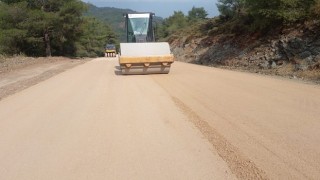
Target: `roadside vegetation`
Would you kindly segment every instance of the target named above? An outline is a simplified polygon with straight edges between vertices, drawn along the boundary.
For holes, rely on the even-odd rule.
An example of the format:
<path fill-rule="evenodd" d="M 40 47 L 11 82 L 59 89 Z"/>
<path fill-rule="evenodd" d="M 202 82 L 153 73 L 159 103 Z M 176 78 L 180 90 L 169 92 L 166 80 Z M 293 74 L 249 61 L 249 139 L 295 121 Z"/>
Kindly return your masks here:
<path fill-rule="evenodd" d="M 159 31 L 159 39 L 162 41 L 168 41 L 177 60 L 187 62 L 230 69 L 241 70 L 262 74 L 285 76 L 285 77 L 311 80 L 320 83 L 320 0 L 218 0 L 217 6 L 220 12 L 219 16 L 212 18 L 196 18 L 196 21 L 190 21 L 188 17 L 190 12 L 186 16 L 181 12 L 176 12 L 171 16 L 165 20 Z"/>
<path fill-rule="evenodd" d="M 195 33 L 199 33 L 199 32 L 212 34 L 223 33 L 233 33 L 237 34 L 261 32 L 262 33 L 267 33 L 276 29 L 292 25 L 296 23 L 300 23 L 308 20 L 312 20 L 320 18 L 320 0 L 241 0 L 219 0 L 217 4 L 216 4 L 220 13 L 219 17 L 211 18 L 207 18 L 207 12 L 202 8 L 193 7 L 186 16 L 182 11 L 176 11 L 173 15 L 165 19 L 158 29 L 158 38 L 166 39 L 169 37 L 183 35 L 192 31 Z"/>
<path fill-rule="evenodd" d="M 301 22 L 319 17 L 320 13 L 320 7 L 319 9 L 320 1 L 318 0 L 258 0 L 260 1 L 252 0 L 219 0 L 217 4 L 219 10 L 221 14 L 219 20 L 226 23 L 222 26 L 223 30 L 228 30 L 229 32 L 233 32 L 237 33 L 242 32 L 256 32 L 258 31 L 267 32 L 276 28 L 285 26 L 289 26 L 295 23 Z"/>
<path fill-rule="evenodd" d="M 36 57 L 41 56 L 59 56 L 82 57 L 95 57 L 104 55 L 104 47 L 106 43 L 116 43 L 117 39 L 116 35 L 108 25 L 94 18 L 83 16 L 87 9 L 87 5 L 79 0 L 48 0 L 44 1 L 36 0 L 0 0 L 0 54 L 9 56 L 19 54 Z"/>
<path fill-rule="evenodd" d="M 203 7 L 193 7 L 188 13 L 186 16 L 182 11 L 175 11 L 173 15 L 165 19 L 157 24 L 157 31 L 156 36 L 157 34 L 157 39 L 166 39 L 172 36 L 174 36 L 174 37 L 178 34 L 184 34 L 180 32 L 185 32 L 186 30 L 191 29 L 198 26 L 198 24 L 206 20 L 208 15 L 208 14 Z"/>

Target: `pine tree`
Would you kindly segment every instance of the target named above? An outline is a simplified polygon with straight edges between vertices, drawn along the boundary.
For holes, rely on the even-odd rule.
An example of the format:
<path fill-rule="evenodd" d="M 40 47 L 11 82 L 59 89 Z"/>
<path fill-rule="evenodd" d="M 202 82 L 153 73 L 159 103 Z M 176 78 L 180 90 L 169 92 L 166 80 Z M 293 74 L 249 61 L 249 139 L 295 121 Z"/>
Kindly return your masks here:
<path fill-rule="evenodd" d="M 188 20 L 191 22 L 193 22 L 201 20 L 206 19 L 206 18 L 208 15 L 208 14 L 203 7 L 200 8 L 194 7 L 188 12 Z"/>
<path fill-rule="evenodd" d="M 227 20 L 230 19 L 237 17 L 239 17 L 239 15 L 243 13 L 245 6 L 245 0 L 218 0 L 218 3 L 216 4 L 220 13 L 223 18 Z"/>

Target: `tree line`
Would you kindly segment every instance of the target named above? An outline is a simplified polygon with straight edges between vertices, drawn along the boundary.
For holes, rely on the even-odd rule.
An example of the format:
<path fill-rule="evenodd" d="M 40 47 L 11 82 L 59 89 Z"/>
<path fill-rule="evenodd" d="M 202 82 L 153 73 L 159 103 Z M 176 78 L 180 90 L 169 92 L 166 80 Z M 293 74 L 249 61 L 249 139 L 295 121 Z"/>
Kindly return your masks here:
<path fill-rule="evenodd" d="M 220 13 L 220 18 L 225 21 L 232 21 L 236 24 L 249 27 L 249 29 L 254 31 L 259 30 L 265 30 L 267 31 L 279 26 L 285 25 L 289 25 L 297 22 L 320 17 L 320 0 L 218 0 L 217 6 Z"/>
<path fill-rule="evenodd" d="M 172 34 L 173 34 L 182 30 L 190 26 L 192 26 L 206 19 L 208 15 L 207 11 L 202 7 L 193 7 L 190 11 L 189 10 L 187 15 L 186 15 L 181 11 L 174 11 L 173 15 L 172 15 L 167 18 L 163 20 L 163 22 L 157 25 L 157 33 L 158 38 L 165 38 Z"/>
<path fill-rule="evenodd" d="M 30 56 L 67 56 L 92 57 L 104 55 L 104 47 L 106 43 L 116 43 L 117 39 L 116 35 L 109 26 L 100 21 L 91 17 L 87 17 L 83 15 L 87 9 L 87 5 L 79 0 L 0 0 L 0 54 L 12 55 L 17 54 L 24 54 Z"/>
<path fill-rule="evenodd" d="M 262 32 L 267 32 L 276 28 L 285 26 L 289 26 L 295 23 L 307 20 L 315 20 L 320 19 L 320 0 L 220 0 L 215 4 L 221 14 L 217 17 L 208 19 L 207 17 L 208 13 L 202 8 L 193 7 L 186 16 L 182 11 L 175 11 L 173 15 L 167 18 L 158 26 L 157 31 L 158 38 L 161 39 L 169 37 L 174 34 L 176 35 L 182 32 L 189 32 L 190 28 L 192 32 L 200 31 L 205 33 L 209 31 L 215 34 L 215 32 L 224 33 L 248 33 L 261 31 Z"/>

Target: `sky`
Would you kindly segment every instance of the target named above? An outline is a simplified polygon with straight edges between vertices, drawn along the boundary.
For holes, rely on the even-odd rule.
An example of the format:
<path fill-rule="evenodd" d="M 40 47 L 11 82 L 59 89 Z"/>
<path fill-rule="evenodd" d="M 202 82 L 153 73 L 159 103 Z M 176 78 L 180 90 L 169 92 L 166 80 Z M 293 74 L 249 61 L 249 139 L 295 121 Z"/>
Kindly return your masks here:
<path fill-rule="evenodd" d="M 131 9 L 140 12 L 154 12 L 158 16 L 166 18 L 172 15 L 174 11 L 181 11 L 187 15 L 189 10 L 191 10 L 193 6 L 196 7 L 204 7 L 208 14 L 208 17 L 213 17 L 218 15 L 219 13 L 217 9 L 216 4 L 217 0 L 83 0 L 84 2 L 88 2 L 99 7 L 113 7 L 125 9 Z"/>

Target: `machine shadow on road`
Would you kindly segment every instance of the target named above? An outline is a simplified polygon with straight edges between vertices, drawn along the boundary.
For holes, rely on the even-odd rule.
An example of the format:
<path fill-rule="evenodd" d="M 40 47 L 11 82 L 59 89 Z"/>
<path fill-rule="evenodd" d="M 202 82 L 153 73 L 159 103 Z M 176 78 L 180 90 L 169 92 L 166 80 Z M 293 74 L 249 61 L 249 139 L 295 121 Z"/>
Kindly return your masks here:
<path fill-rule="evenodd" d="M 120 66 L 115 66 L 115 70 L 114 71 L 115 75 L 119 76 L 123 75 L 122 74 Z"/>

